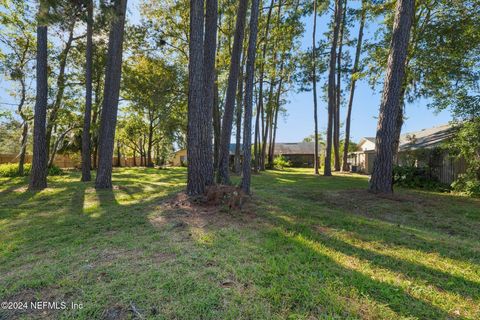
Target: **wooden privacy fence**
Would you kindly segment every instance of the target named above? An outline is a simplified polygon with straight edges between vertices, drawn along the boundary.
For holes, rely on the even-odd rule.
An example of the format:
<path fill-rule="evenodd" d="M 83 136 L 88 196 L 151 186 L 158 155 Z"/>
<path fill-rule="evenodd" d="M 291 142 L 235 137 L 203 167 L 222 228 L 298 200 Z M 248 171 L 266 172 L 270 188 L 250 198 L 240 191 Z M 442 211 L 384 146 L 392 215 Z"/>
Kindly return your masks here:
<path fill-rule="evenodd" d="M 56 155 L 53 164 L 61 168 L 81 168 L 81 163 L 80 156 L 76 154 L 71 155 Z M 141 161 L 140 157 L 136 157 L 135 162 L 133 157 L 120 157 L 120 165 L 124 167 L 132 167 L 136 162 L 136 166 L 140 166 Z M 0 154 L 0 164 L 9 163 L 18 163 L 19 159 L 17 154 Z M 31 163 L 32 156 L 27 154 L 25 158 L 25 163 Z M 117 157 L 113 157 L 112 162 L 113 166 L 117 166 L 118 162 Z"/>

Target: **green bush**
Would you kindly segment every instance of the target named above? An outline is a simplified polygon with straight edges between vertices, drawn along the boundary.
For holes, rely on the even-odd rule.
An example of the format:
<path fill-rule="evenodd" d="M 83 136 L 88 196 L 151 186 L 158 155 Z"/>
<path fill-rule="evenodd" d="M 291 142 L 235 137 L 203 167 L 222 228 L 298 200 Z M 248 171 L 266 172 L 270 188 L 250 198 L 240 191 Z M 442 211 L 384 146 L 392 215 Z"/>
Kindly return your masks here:
<path fill-rule="evenodd" d="M 409 188 L 415 188 L 431 190 L 438 191 L 449 191 L 449 186 L 441 183 L 436 177 L 431 174 L 431 170 L 427 167 L 398 166 L 395 166 L 393 172 L 394 184 L 398 186 Z"/>
<path fill-rule="evenodd" d="M 64 173 L 64 171 L 59 167 L 55 165 L 53 165 L 49 168 L 48 175 L 50 176 L 54 176 L 63 175 Z"/>
<path fill-rule="evenodd" d="M 471 196 L 480 197 L 480 180 L 478 180 L 476 176 L 472 174 L 463 174 L 465 175 L 460 175 L 457 180 L 453 182 L 451 186 L 453 190 L 453 191 Z"/>
<path fill-rule="evenodd" d="M 18 163 L 8 163 L 4 164 L 0 164 L 0 177 L 15 177 L 19 176 L 18 167 Z M 32 164 L 24 164 L 24 176 L 26 176 L 30 173 L 31 165 Z"/>
<path fill-rule="evenodd" d="M 286 159 L 283 155 L 280 155 L 275 157 L 273 162 L 274 168 L 278 170 L 282 170 L 286 167 L 291 167 L 291 162 Z"/>
<path fill-rule="evenodd" d="M 18 167 L 18 163 L 8 163 L 4 164 L 0 164 L 0 177 L 17 177 L 19 176 Z M 48 175 L 53 176 L 61 175 L 64 173 L 62 169 L 57 166 L 53 165 L 53 166 L 49 168 Z M 30 173 L 31 168 L 31 164 L 27 163 L 28 164 L 24 164 L 24 172 L 23 176 L 28 176 Z"/>

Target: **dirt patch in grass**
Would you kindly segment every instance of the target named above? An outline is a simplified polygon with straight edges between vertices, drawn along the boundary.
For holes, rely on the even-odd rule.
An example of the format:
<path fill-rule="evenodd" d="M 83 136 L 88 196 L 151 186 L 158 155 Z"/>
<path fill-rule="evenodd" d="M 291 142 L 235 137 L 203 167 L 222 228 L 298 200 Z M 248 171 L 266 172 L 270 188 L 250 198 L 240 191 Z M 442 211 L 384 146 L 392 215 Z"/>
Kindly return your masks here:
<path fill-rule="evenodd" d="M 101 317 L 102 320 L 119 320 L 128 319 L 131 315 L 130 311 L 126 308 L 120 305 L 114 305 L 104 310 Z"/>
<path fill-rule="evenodd" d="M 214 227 L 223 227 L 235 225 L 242 225 L 250 223 L 258 218 L 255 204 L 250 197 L 244 194 L 238 187 L 219 185 L 208 188 L 205 195 L 193 197 L 189 196 L 184 192 L 180 192 L 173 197 L 161 203 L 159 214 L 154 216 L 150 220 L 153 225 L 157 227 L 163 227 L 169 224 L 171 228 L 179 228 L 192 227 L 203 228 L 211 226 Z"/>

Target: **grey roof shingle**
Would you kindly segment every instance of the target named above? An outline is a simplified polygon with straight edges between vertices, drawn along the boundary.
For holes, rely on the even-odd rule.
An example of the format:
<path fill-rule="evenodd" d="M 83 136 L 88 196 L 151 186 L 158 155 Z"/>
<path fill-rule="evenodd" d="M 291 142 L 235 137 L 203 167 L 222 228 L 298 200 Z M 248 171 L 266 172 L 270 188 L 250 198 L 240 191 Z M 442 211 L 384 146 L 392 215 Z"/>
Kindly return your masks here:
<path fill-rule="evenodd" d="M 399 151 L 405 151 L 418 149 L 425 148 L 432 148 L 437 146 L 446 140 L 453 136 L 453 126 L 450 124 L 444 124 L 446 125 L 437 126 L 432 128 L 424 129 L 420 131 L 403 134 L 400 138 Z"/>

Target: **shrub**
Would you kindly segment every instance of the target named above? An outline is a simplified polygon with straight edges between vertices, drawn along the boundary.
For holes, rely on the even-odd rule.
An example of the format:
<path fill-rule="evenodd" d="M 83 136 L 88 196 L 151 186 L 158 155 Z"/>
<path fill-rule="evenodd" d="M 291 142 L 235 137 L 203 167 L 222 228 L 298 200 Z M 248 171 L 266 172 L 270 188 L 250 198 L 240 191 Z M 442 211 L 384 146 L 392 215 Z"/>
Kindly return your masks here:
<path fill-rule="evenodd" d="M 19 176 L 18 167 L 18 163 L 8 163 L 4 164 L 0 164 L 0 177 L 17 177 Z M 26 176 L 30 173 L 31 165 L 32 164 L 24 164 L 24 176 Z"/>
<path fill-rule="evenodd" d="M 449 191 L 449 186 L 442 184 L 436 177 L 432 176 L 431 171 L 428 167 L 399 166 L 395 166 L 393 172 L 394 184 L 398 186 L 409 188 L 416 188 L 432 190 L 439 191 Z"/>
<path fill-rule="evenodd" d="M 291 162 L 286 159 L 283 155 L 280 155 L 275 157 L 273 162 L 274 168 L 278 170 L 282 170 L 286 167 L 291 167 Z"/>
<path fill-rule="evenodd" d="M 451 187 L 452 187 L 453 191 L 471 196 L 480 197 L 480 182 L 475 175 L 466 173 L 468 174 L 460 175 L 457 180 L 452 183 Z"/>
<path fill-rule="evenodd" d="M 64 171 L 59 167 L 55 165 L 53 165 L 49 168 L 48 175 L 52 176 L 63 175 L 64 173 Z"/>
<path fill-rule="evenodd" d="M 18 163 L 8 163 L 4 164 L 0 164 L 0 177 L 17 177 L 19 176 L 18 167 Z M 48 175 L 52 176 L 61 175 L 64 173 L 62 169 L 57 166 L 53 165 L 53 166 L 49 168 Z M 28 176 L 30 173 L 31 168 L 31 164 L 27 163 L 28 164 L 24 164 L 24 172 L 23 176 Z"/>

